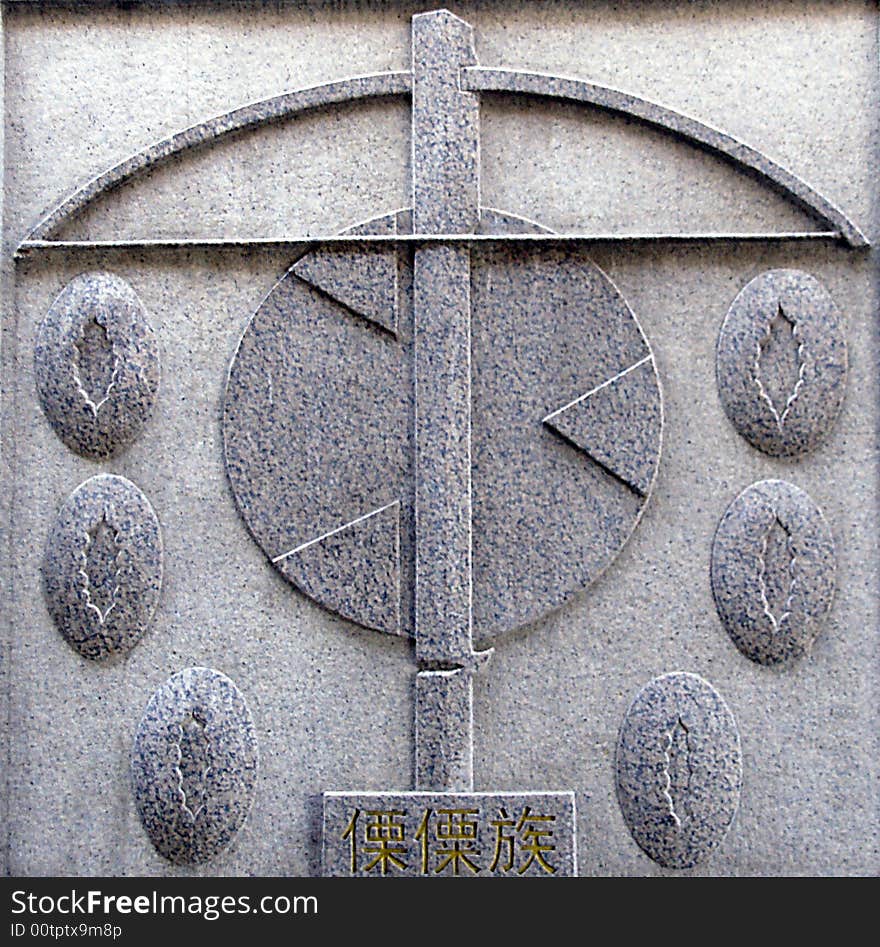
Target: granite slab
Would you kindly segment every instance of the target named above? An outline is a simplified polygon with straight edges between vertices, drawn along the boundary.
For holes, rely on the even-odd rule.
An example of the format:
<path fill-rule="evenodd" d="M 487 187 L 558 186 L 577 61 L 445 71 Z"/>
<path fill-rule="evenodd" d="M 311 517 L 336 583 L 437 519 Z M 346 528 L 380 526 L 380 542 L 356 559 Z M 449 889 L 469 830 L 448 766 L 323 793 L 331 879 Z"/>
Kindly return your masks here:
<path fill-rule="evenodd" d="M 866 1 L 539 4 L 465 0 L 447 12 L 412 3 L 4 3 L 1 472 L 5 870 L 14 875 L 321 875 L 329 836 L 340 872 L 373 812 L 405 811 L 406 864 L 421 869 L 419 843 L 453 821 L 430 820 L 416 841 L 424 811 L 479 809 L 479 872 L 524 860 L 515 825 L 546 791 L 559 800 L 566 870 L 585 875 L 877 875 L 880 828 L 878 718 L 878 268 L 878 9 Z M 113 656 L 94 661 L 60 635 L 43 569 L 61 510 L 80 485 L 108 476 L 136 485 L 160 524 L 162 570 Z M 132 785 L 132 749 L 153 694 L 196 667 L 232 681 L 249 711 L 217 716 L 237 723 L 218 771 L 250 774 L 216 791 L 210 823 L 187 835 L 173 766 Z M 680 764 L 703 718 L 666 716 L 668 688 L 648 704 L 641 729 L 627 710 L 650 683 L 680 672 L 710 683 L 736 722 L 743 784 L 711 812 Z M 206 763 L 200 713 L 181 698 L 168 712 L 186 724 L 185 808 L 195 815 Z M 98 528 L 88 571 L 104 619 L 113 619 L 118 530 Z M 792 627 L 791 552 L 808 539 L 819 555 L 802 610 L 817 620 Z M 679 836 L 662 794 L 664 737 L 672 732 L 669 796 L 700 817 L 700 833 Z M 792 486 L 775 496 L 778 529 L 748 491 L 767 482 Z M 473 874 L 464 859 L 435 853 L 428 874 Z M 76 581 L 65 609 L 85 607 Z M 536 852 L 524 875 L 547 875 Z M 436 526 L 419 531 L 419 508 Z"/>

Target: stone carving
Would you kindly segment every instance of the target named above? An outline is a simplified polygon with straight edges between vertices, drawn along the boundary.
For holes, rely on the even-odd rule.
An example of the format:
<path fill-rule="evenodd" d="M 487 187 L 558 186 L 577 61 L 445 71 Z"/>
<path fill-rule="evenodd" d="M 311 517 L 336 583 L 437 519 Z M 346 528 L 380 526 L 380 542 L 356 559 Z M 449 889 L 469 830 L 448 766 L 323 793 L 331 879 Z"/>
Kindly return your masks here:
<path fill-rule="evenodd" d="M 723 625 L 741 652 L 752 660 L 767 665 L 788 661 L 808 651 L 831 604 L 834 590 L 835 556 L 832 534 L 820 510 L 805 492 L 782 480 L 768 480 L 751 485 L 732 502 L 720 522 L 713 544 L 711 573 L 713 596 Z"/>
<path fill-rule="evenodd" d="M 472 278 L 468 302 L 470 381 L 470 463 L 463 465 L 472 481 L 475 635 L 484 640 L 540 617 L 596 578 L 627 539 L 643 510 L 659 459 L 662 420 L 659 389 L 651 351 L 627 305 L 605 275 L 580 254 L 529 248 L 496 249 L 468 253 Z M 329 608 L 368 627 L 412 636 L 411 582 L 400 579 L 411 554 L 413 453 L 410 430 L 414 414 L 427 419 L 430 394 L 423 394 L 419 411 L 414 383 L 415 335 L 412 291 L 371 306 L 329 283 L 327 272 L 352 260 L 353 250 L 320 250 L 322 284 L 309 285 L 317 270 L 311 254 L 301 259 L 271 292 L 245 331 L 230 372 L 224 415 L 227 468 L 241 514 L 271 561 L 291 582 Z M 367 247 L 361 265 L 411 288 L 415 270 L 407 250 L 382 251 L 384 270 L 375 265 L 378 253 Z M 541 543 L 538 522 L 554 534 L 554 543 Z M 554 301 L 545 309 L 530 304 L 543 292 Z M 526 336 L 534 342 L 526 348 L 516 341 Z"/>
<path fill-rule="evenodd" d="M 73 450 L 88 457 L 105 458 L 131 441 L 139 432 L 151 413 L 159 382 L 159 359 L 154 334 L 140 300 L 124 280 L 108 272 L 83 273 L 70 282 L 55 300 L 36 334 L 35 365 L 37 385 L 43 411 L 60 438 Z"/>
<path fill-rule="evenodd" d="M 574 825 L 574 797 L 572 793 L 397 793 L 325 794 L 323 833 L 323 873 L 328 876 L 477 877 L 542 878 L 575 876 L 577 871 Z"/>
<path fill-rule="evenodd" d="M 153 694 L 139 726 L 132 751 L 131 767 L 135 799 L 144 827 L 159 854 L 177 864 L 196 864 L 210 860 L 229 844 L 244 823 L 252 805 L 258 765 L 257 744 L 252 717 L 243 697 L 231 679 L 214 669 L 194 667 L 175 674 Z"/>
<path fill-rule="evenodd" d="M 464 61 L 471 63 L 460 68 L 457 86 L 464 93 L 522 94 L 574 103 L 605 111 L 669 133 L 694 146 L 718 156 L 749 175 L 758 178 L 816 220 L 825 230 L 787 235 L 793 237 L 835 238 L 853 249 L 869 245 L 859 228 L 826 198 L 768 156 L 729 135 L 688 116 L 628 93 L 578 79 L 478 65 L 472 48 L 465 48 Z M 272 122 L 339 103 L 400 96 L 415 96 L 415 59 L 413 72 L 388 72 L 345 79 L 291 92 L 253 103 L 199 123 L 153 144 L 102 173 L 44 214 L 19 246 L 19 252 L 71 241 L 59 241 L 54 237 L 63 226 L 103 194 L 187 151 Z M 730 238 L 731 234 L 705 234 L 705 239 Z M 422 79 L 431 66 L 426 56 Z M 651 234 L 648 239 L 669 235 Z"/>
<path fill-rule="evenodd" d="M 86 658 L 101 659 L 128 651 L 137 643 L 150 623 L 158 600 L 162 577 L 162 544 L 159 523 L 150 503 L 134 484 L 120 476 L 98 475 L 81 484 L 65 502 L 49 534 L 42 569 L 47 607 L 56 625 L 69 644 Z"/>
<path fill-rule="evenodd" d="M 737 431 L 758 449 L 775 456 L 793 456 L 809 452 L 825 437 L 839 412 L 844 398 L 847 367 L 847 354 L 841 315 L 826 289 L 812 276 L 796 270 L 771 270 L 755 278 L 738 294 L 728 313 L 719 336 L 716 365 L 719 391 L 724 409 Z"/>
<path fill-rule="evenodd" d="M 324 865 L 326 873 L 556 877 L 575 872 L 574 801 L 569 793 L 473 793 L 472 677 L 490 658 L 486 647 L 505 631 L 537 619 L 592 581 L 620 549 L 645 507 L 659 462 L 663 412 L 653 356 L 621 293 L 583 253 L 583 233 L 552 234 L 540 225 L 480 205 L 479 114 L 480 96 L 523 94 L 598 108 L 672 133 L 756 176 L 810 214 L 824 229 L 782 237 L 840 241 L 854 248 L 867 242 L 856 226 L 810 187 L 760 153 L 693 119 L 627 94 L 583 81 L 479 66 L 469 25 L 444 10 L 412 18 L 412 70 L 342 80 L 255 103 L 179 132 L 109 169 L 46 214 L 19 247 L 20 252 L 93 244 L 55 239 L 65 223 L 102 194 L 177 154 L 280 119 L 338 103 L 399 96 L 412 98 L 412 207 L 313 244 L 263 301 L 243 337 L 230 370 L 223 419 L 227 472 L 241 513 L 256 541 L 282 575 L 326 607 L 369 628 L 416 639 L 416 792 L 324 794 Z M 668 675 L 660 697 L 672 708 L 651 751 L 658 766 L 649 797 L 674 837 L 652 842 L 656 858 L 689 863 L 716 845 L 733 816 L 740 772 L 738 740 L 730 713 L 709 685 L 690 675 Z M 203 705 L 172 696 L 165 703 L 187 705 L 160 733 L 165 762 L 158 778 L 135 759 L 135 780 L 145 824 L 158 849 L 175 860 L 196 860 L 207 850 L 219 738 Z M 780 306 L 748 352 L 755 396 L 780 429 L 792 428 L 809 386 L 809 353 L 796 316 Z M 758 589 L 765 617 L 780 626 L 789 619 L 800 577 L 783 521 L 762 540 Z M 96 417 L 116 396 L 121 361 L 113 335 L 92 329 L 89 344 L 76 342 L 76 391 Z M 117 246 L 258 244 L 254 239 L 112 241 Z M 741 234 L 628 234 L 627 240 L 730 239 Z M 88 375 L 85 351 L 103 353 L 104 375 Z M 777 559 L 787 563 L 789 583 L 779 595 L 774 580 Z M 116 592 L 110 594 L 90 604 L 103 616 L 114 614 Z M 782 372 L 782 354 L 794 337 L 795 376 Z M 171 801 L 160 811 L 152 801 L 157 784 Z M 113 551 L 114 535 L 96 542 Z M 707 750 L 706 731 L 718 737 Z M 303 244 L 297 235 L 278 243 Z"/>
<path fill-rule="evenodd" d="M 478 98 L 458 87 L 461 66 L 475 63 L 472 29 L 451 14 L 441 12 L 413 18 L 413 209 L 373 220 L 347 236 L 385 238 L 362 244 L 330 243 L 304 255 L 272 290 L 245 331 L 230 370 L 223 415 L 227 469 L 240 512 L 272 563 L 297 587 L 344 616 L 379 631 L 414 636 L 419 669 L 416 679 L 416 786 L 419 791 L 472 791 L 472 677 L 492 653 L 472 645 L 542 616 L 595 578 L 623 545 L 644 510 L 659 459 L 662 413 L 653 356 L 631 310 L 608 278 L 578 250 L 473 243 L 475 233 L 534 233 L 540 226 L 479 206 Z M 404 239 L 411 234 L 433 238 L 419 244 Z"/>
<path fill-rule="evenodd" d="M 738 805 L 742 775 L 740 740 L 734 717 L 719 693 L 707 682 L 695 674 L 677 672 L 657 677 L 639 692 L 627 712 L 620 731 L 616 757 L 617 794 L 623 817 L 635 841 L 651 858 L 666 868 L 685 869 L 703 860 L 721 843 L 732 822 Z"/>
<path fill-rule="evenodd" d="M 644 508 L 660 455 L 661 396 L 650 350 L 629 308 L 610 280 L 580 253 L 539 247 L 476 247 L 455 238 L 496 227 L 503 233 L 534 231 L 536 226 L 479 206 L 477 98 L 458 89 L 459 67 L 474 62 L 471 28 L 450 14 L 438 12 L 413 19 L 413 210 L 375 220 L 353 234 L 386 235 L 388 243 L 322 247 L 299 260 L 263 302 L 245 333 L 231 367 L 224 416 L 227 468 L 240 511 L 268 557 L 288 579 L 328 607 L 366 626 L 416 638 L 416 785 L 421 790 L 471 791 L 472 785 L 472 675 L 491 654 L 473 650 L 473 637 L 486 639 L 538 617 L 593 580 L 626 540 Z M 413 247 L 393 239 L 410 232 L 449 238 Z M 553 543 L 539 542 L 551 530 Z"/>

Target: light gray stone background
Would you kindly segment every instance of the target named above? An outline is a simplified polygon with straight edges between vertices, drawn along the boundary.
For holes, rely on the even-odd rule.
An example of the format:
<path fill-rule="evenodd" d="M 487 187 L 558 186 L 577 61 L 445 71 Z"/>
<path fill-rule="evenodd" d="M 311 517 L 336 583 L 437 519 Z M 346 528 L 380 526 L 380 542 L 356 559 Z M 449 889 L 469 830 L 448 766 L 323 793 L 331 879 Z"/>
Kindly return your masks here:
<path fill-rule="evenodd" d="M 12 250 L 40 215 L 85 180 L 160 137 L 236 106 L 298 87 L 367 72 L 409 68 L 409 16 L 432 6 L 407 3 L 182 3 L 113 5 L 4 3 L 3 400 L 4 650 L 6 855 L 11 874 L 314 874 L 320 869 L 320 792 L 327 790 L 406 790 L 412 788 L 414 667 L 412 645 L 338 620 L 294 590 L 268 563 L 236 512 L 223 467 L 220 417 L 228 364 L 248 319 L 295 255 L 289 246 L 242 250 L 48 251 L 12 263 Z M 475 789 L 486 791 L 574 790 L 581 874 L 663 874 L 631 840 L 615 799 L 614 750 L 622 717 L 638 690 L 659 673 L 684 669 L 709 679 L 730 706 L 741 733 L 744 775 L 740 808 L 729 834 L 709 861 L 684 874 L 877 874 L 878 854 L 878 365 L 876 255 L 826 243 L 596 244 L 590 253 L 621 289 L 651 341 L 664 393 L 664 450 L 653 498 L 631 541 L 598 583 L 549 618 L 500 639 L 488 670 L 475 679 Z M 741 138 L 804 178 L 879 241 L 877 7 L 871 2 L 497 2 L 448 4 L 475 27 L 480 63 L 583 77 L 659 101 Z M 403 102 L 347 106 L 294 119 L 183 157 L 110 195 L 63 234 L 68 238 L 283 236 L 332 232 L 408 204 L 408 109 Z M 749 178 L 671 138 L 593 110 L 504 97 L 482 105 L 483 201 L 562 231 L 609 232 L 811 229 L 811 221 Z M 748 446 L 724 415 L 715 384 L 715 345 L 729 303 L 751 278 L 772 267 L 805 269 L 825 284 L 843 314 L 851 365 L 844 407 L 827 440 L 801 460 L 773 459 Z M 214 667 L 233 679 L 252 709 L 261 760 L 252 813 L 230 848 L 206 866 L 176 869 L 157 855 L 140 823 L 130 787 L 128 754 L 151 693 L 188 665 Z M 714 529 L 731 500 L 753 481 L 786 478 L 809 493 L 828 519 L 838 552 L 838 593 L 810 654 L 789 667 L 767 669 L 743 658 L 721 627 L 710 593 L 709 563 Z M 154 415 L 128 449 L 100 464 L 66 450 L 40 411 L 33 370 L 34 333 L 56 295 L 78 272 L 109 269 L 129 282 L 144 304 L 159 341 L 163 372 Z M 39 569 L 46 537 L 64 500 L 79 483 L 102 471 L 135 481 L 158 513 L 165 545 L 164 584 L 153 624 L 133 651 L 106 664 L 78 658 L 57 632 L 43 602 Z"/>

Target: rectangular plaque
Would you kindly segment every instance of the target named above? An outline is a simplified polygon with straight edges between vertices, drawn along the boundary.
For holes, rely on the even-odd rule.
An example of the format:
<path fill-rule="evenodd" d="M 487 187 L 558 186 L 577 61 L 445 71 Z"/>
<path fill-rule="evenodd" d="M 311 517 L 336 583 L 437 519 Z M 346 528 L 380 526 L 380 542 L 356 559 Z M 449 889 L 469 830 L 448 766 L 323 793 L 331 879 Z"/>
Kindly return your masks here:
<path fill-rule="evenodd" d="M 569 877 L 577 875 L 575 804 L 573 792 L 486 793 L 394 792 L 328 792 L 323 795 L 323 872 L 324 876 L 394 877 Z"/>

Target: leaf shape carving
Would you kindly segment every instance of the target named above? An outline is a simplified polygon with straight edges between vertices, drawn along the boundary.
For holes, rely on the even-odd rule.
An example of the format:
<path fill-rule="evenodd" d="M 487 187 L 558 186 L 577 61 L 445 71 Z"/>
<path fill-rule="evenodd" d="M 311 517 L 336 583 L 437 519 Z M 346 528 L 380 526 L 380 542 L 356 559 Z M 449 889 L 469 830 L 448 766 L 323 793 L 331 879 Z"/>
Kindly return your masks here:
<path fill-rule="evenodd" d="M 76 353 L 72 361 L 73 374 L 78 391 L 96 418 L 101 407 L 107 402 L 116 383 L 120 366 L 120 359 L 105 327 L 98 320 L 97 315 L 93 314 L 83 325 L 80 337 L 75 344 Z"/>
<path fill-rule="evenodd" d="M 176 757 L 175 770 L 177 781 L 177 790 L 182 811 L 193 823 L 207 801 L 207 778 L 210 772 L 210 739 L 207 732 L 207 720 L 198 710 L 194 710 L 177 726 L 178 738 L 175 744 Z"/>
<path fill-rule="evenodd" d="M 763 611 L 770 622 L 774 634 L 778 633 L 783 622 L 790 617 L 793 602 L 797 587 L 797 557 L 790 532 L 775 514 L 769 528 L 763 538 L 759 557 L 758 580 Z"/>
<path fill-rule="evenodd" d="M 104 626 L 109 616 L 117 604 L 122 568 L 122 546 L 119 534 L 110 524 L 105 513 L 94 528 L 84 533 L 84 543 L 80 550 L 81 562 L 79 573 L 86 608 L 95 615 L 100 626 Z"/>
<path fill-rule="evenodd" d="M 784 426 L 789 414 L 799 396 L 804 383 L 807 364 L 804 341 L 800 338 L 798 322 L 791 318 L 779 303 L 776 315 L 767 323 L 764 334 L 758 342 L 754 370 L 754 379 L 761 398 L 766 402 L 780 431 Z"/>
<path fill-rule="evenodd" d="M 665 733 L 664 768 L 662 773 L 663 787 L 662 791 L 668 807 L 668 811 L 677 828 L 681 828 L 684 817 L 683 802 L 689 790 L 690 776 L 690 748 L 688 728 L 679 716 L 671 729 Z"/>

